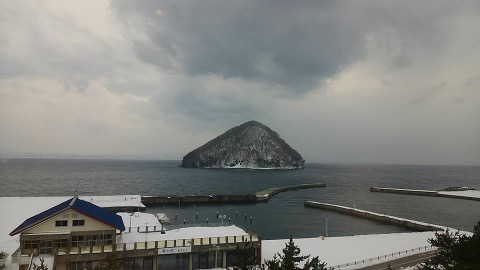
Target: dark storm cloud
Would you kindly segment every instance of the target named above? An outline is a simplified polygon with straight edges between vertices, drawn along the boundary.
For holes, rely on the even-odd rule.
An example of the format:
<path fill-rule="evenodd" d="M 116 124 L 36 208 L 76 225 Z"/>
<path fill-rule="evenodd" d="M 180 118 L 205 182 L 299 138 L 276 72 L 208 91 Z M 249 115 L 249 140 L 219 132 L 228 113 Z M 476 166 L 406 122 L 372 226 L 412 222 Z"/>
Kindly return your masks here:
<path fill-rule="evenodd" d="M 324 79 L 333 77 L 353 63 L 365 57 L 365 43 L 368 35 L 375 35 L 374 46 L 388 55 L 392 53 L 391 68 L 405 68 L 414 63 L 416 52 L 434 58 L 452 43 L 451 37 L 459 30 L 450 25 L 453 18 L 473 5 L 469 2 L 462 3 L 430 1 L 421 2 L 411 1 L 370 1 L 352 2 L 330 1 L 262 1 L 207 0 L 203 1 L 171 0 L 163 1 L 149 0 L 141 1 L 121 0 L 111 3 L 118 16 L 131 31 L 135 52 L 140 60 L 166 70 L 176 69 L 189 76 L 214 74 L 226 78 L 238 78 L 249 81 L 261 81 L 275 85 L 290 95 L 302 94 L 321 84 Z"/>
<path fill-rule="evenodd" d="M 150 104 L 164 112 L 176 125 L 189 130 L 214 130 L 223 129 L 236 123 L 240 123 L 261 117 L 269 117 L 268 108 L 270 104 L 264 103 L 258 104 L 251 102 L 247 102 L 239 96 L 230 94 L 235 89 L 225 89 L 225 91 L 220 91 L 215 94 L 209 94 L 207 90 L 202 86 L 193 82 L 185 82 L 185 84 L 179 86 L 166 96 L 164 95 L 157 95 L 150 99 Z"/>
<path fill-rule="evenodd" d="M 113 1 L 119 18 L 132 28 L 139 27 L 146 32 L 149 39 L 135 39 L 134 49 L 141 60 L 168 70 L 177 62 L 186 74 L 192 76 L 214 74 L 227 78 L 239 78 L 251 81 L 262 81 L 285 86 L 289 92 L 301 93 L 311 90 L 320 80 L 333 76 L 353 61 L 357 60 L 363 55 L 364 31 L 357 26 L 365 26 L 362 17 L 355 14 L 355 10 L 339 6 L 336 2 L 320 1 L 303 1 L 301 5 L 292 1 L 138 1 Z"/>

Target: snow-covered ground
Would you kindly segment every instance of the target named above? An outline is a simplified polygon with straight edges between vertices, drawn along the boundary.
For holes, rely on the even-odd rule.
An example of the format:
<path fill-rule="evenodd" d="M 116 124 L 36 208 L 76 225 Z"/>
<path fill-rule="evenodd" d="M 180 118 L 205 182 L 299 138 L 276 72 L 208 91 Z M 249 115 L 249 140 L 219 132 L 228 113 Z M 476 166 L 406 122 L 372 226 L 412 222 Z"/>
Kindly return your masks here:
<path fill-rule="evenodd" d="M 434 232 L 417 232 L 413 233 L 378 234 L 374 235 L 361 235 L 341 237 L 309 238 L 294 239 L 295 244 L 300 248 L 302 255 L 318 256 L 320 260 L 326 262 L 328 266 L 335 266 L 382 256 L 389 255 L 388 260 L 392 260 L 391 253 L 397 253 L 393 258 L 397 258 L 405 255 L 405 250 L 409 250 L 408 255 L 415 254 L 410 250 L 417 249 L 415 253 L 419 253 L 418 248 L 428 246 L 426 250 L 430 250 L 430 245 L 427 240 L 434 237 Z M 284 239 L 280 240 L 262 240 L 262 259 L 272 259 L 277 252 L 281 253 L 289 239 Z M 362 267 L 379 263 L 387 259 L 380 260 L 368 261 Z M 354 267 L 342 267 L 342 269 L 352 269 L 359 268 L 358 264 Z M 404 252 L 399 256 L 398 252 Z"/>
<path fill-rule="evenodd" d="M 438 194 L 441 194 L 453 196 L 459 196 L 476 198 L 480 198 L 480 191 L 478 190 L 467 190 L 463 191 L 439 191 Z"/>

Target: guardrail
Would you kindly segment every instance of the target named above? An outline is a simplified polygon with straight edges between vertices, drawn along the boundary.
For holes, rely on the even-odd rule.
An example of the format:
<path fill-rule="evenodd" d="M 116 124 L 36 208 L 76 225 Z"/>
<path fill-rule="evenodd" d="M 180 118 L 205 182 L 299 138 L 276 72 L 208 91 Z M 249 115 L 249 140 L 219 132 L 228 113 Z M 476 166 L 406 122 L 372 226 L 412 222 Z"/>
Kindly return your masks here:
<path fill-rule="evenodd" d="M 349 267 L 357 265 L 359 265 L 388 258 L 390 257 L 399 256 L 403 254 L 407 255 L 409 252 L 412 253 L 419 251 L 433 250 L 435 248 L 434 247 L 430 245 L 431 246 L 425 246 L 406 250 L 393 253 L 386 254 L 379 256 L 366 259 L 347 263 L 328 267 L 327 269 L 332 270 L 339 270 L 343 268 L 344 267 Z"/>

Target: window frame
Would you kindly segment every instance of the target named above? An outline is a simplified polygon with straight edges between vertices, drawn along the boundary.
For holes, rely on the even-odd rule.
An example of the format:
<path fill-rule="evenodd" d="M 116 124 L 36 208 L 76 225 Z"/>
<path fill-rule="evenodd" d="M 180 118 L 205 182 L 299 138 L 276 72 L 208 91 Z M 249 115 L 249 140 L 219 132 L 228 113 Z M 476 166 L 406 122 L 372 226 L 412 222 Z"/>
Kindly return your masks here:
<path fill-rule="evenodd" d="M 74 219 L 76 220 L 72 220 L 72 226 L 76 227 L 81 226 L 85 226 L 85 220 L 83 219 Z"/>
<path fill-rule="evenodd" d="M 60 220 L 55 220 L 55 227 L 68 227 L 68 220 L 63 220 L 64 219 Z"/>

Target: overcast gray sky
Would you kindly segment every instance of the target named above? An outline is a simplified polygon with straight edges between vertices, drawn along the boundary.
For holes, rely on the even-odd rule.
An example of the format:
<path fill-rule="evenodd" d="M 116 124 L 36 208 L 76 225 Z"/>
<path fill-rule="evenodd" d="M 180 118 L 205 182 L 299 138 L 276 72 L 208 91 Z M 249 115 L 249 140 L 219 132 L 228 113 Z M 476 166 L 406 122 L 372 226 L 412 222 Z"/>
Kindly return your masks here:
<path fill-rule="evenodd" d="M 480 1 L 384 1 L 172 0 L 18 1 L 0 0 L 0 156 L 20 156 L 28 154 L 131 157 L 138 158 L 178 158 L 232 127 L 253 119 L 262 122 L 277 132 L 309 162 L 346 163 L 383 163 L 480 165 Z"/>

